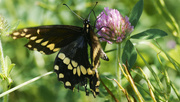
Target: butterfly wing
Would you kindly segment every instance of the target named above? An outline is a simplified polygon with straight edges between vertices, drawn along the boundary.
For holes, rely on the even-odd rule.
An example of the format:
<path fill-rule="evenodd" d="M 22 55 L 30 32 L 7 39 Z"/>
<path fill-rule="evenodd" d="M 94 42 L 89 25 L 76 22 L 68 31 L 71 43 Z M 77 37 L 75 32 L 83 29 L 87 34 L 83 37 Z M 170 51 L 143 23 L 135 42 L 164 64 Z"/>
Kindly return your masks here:
<path fill-rule="evenodd" d="M 99 58 L 101 58 L 107 61 L 109 60 L 107 56 L 102 49 L 98 38 L 92 29 L 90 27 L 89 33 L 88 31 L 89 35 L 88 43 L 90 46 L 90 52 L 91 64 L 92 68 L 91 69 L 93 73 L 92 78 L 90 78 L 90 88 L 94 96 L 96 96 L 96 94 L 99 94 L 99 84 L 100 86 L 99 75 L 97 69 L 100 64 Z"/>
<path fill-rule="evenodd" d="M 54 69 L 57 74 L 59 80 L 62 81 L 63 81 L 65 87 L 70 89 L 73 90 L 76 84 L 79 84 L 85 86 L 86 89 L 87 83 L 87 79 L 88 77 L 90 81 L 91 79 L 93 83 L 90 84 L 90 89 L 91 87 L 92 92 L 94 92 L 94 96 L 100 92 L 98 91 L 97 93 L 96 91 L 99 86 L 95 87 L 96 83 L 98 83 L 98 79 L 97 75 L 94 75 L 98 72 L 93 71 L 90 63 L 88 59 L 87 43 L 86 39 L 82 36 L 81 36 L 75 40 L 68 45 L 64 47 L 62 47 L 57 56 L 55 60 Z"/>
<path fill-rule="evenodd" d="M 14 31 L 10 36 L 14 39 L 22 38 L 24 37 L 30 40 L 29 41 L 25 46 L 29 49 L 32 50 L 36 50 L 42 53 L 47 54 L 51 54 L 57 51 L 61 48 L 61 49 L 57 56 L 55 60 L 54 67 L 54 69 L 57 74 L 60 81 L 64 82 L 64 86 L 67 88 L 72 89 L 74 88 L 76 84 L 84 85 L 86 90 L 87 82 L 87 78 L 89 79 L 90 83 L 90 88 L 93 93 L 94 96 L 99 93 L 99 89 L 98 89 L 100 81 L 99 82 L 99 77 L 98 73 L 96 69 L 94 71 L 92 64 L 90 64 L 88 55 L 87 46 L 87 41 L 92 39 L 87 36 L 83 29 L 83 28 L 75 26 L 63 25 L 53 25 L 51 26 L 41 26 L 22 29 Z M 97 45 L 93 44 L 94 45 L 90 47 L 94 47 Z M 95 53 L 97 52 L 92 52 Z"/>
<path fill-rule="evenodd" d="M 44 54 L 51 54 L 59 50 L 60 50 L 60 48 L 70 43 L 79 37 L 82 33 L 82 29 L 81 27 L 66 25 L 51 25 L 47 26 L 42 26 L 27 28 L 14 31 L 10 36 L 14 37 L 13 38 L 13 39 L 22 38 L 24 37 L 30 40 L 29 41 L 25 46 L 29 49 L 32 50 L 36 50 Z"/>
<path fill-rule="evenodd" d="M 14 31 L 10 36 L 12 36 L 14 40 L 15 39 L 26 37 L 30 41 L 25 45 L 28 49 L 32 50 L 36 50 L 42 53 L 47 54 L 51 54 L 59 50 L 60 50 L 57 56 L 56 57 L 54 65 L 54 69 L 57 74 L 59 80 L 63 82 L 65 87 L 73 90 L 75 86 L 75 85 L 79 84 L 83 86 L 85 86 L 86 92 L 87 93 L 88 93 L 86 88 L 87 86 L 87 79 L 89 79 L 89 83 L 91 91 L 92 91 L 94 96 L 95 96 L 100 93 L 99 92 L 99 87 L 100 83 L 97 68 L 99 65 L 99 59 L 100 57 L 106 60 L 108 59 L 106 55 L 103 51 L 100 45 L 98 38 L 94 32 L 90 27 L 91 27 L 89 23 L 88 23 L 84 25 L 84 28 L 79 27 L 75 26 L 63 25 L 59 25 L 43 26 L 27 28 Z M 91 64 L 89 61 L 87 45 L 89 42 L 90 48 L 90 52 Z"/>
<path fill-rule="evenodd" d="M 98 37 L 96 35 L 93 31 L 94 30 L 90 30 L 90 39 L 91 39 L 89 43 L 89 44 L 91 47 L 91 52 L 90 50 L 91 54 L 91 63 L 94 68 L 92 69 L 94 70 L 98 68 L 96 67 L 98 67 L 100 63 L 99 58 L 102 58 L 104 60 L 109 61 L 108 57 L 107 56 L 102 49 L 100 44 L 99 41 Z"/>

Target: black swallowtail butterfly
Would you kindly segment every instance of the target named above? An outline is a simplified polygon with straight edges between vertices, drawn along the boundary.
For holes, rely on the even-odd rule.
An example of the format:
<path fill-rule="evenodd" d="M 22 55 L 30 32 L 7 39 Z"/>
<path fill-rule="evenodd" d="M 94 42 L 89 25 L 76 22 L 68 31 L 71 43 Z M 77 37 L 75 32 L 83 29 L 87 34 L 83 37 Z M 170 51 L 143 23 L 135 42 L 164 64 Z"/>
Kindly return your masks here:
<path fill-rule="evenodd" d="M 90 88 L 94 96 L 95 97 L 98 93 L 99 95 L 99 87 L 100 83 L 97 68 L 99 65 L 99 59 L 100 57 L 105 60 L 109 60 L 108 58 L 102 49 L 100 44 L 98 38 L 94 32 L 94 28 L 92 28 L 88 19 L 85 19 L 83 23 L 83 28 L 81 27 L 69 25 L 51 25 L 45 26 L 31 27 L 17 30 L 13 32 L 10 36 L 14 39 L 22 38 L 26 38 L 30 40 L 29 41 L 25 46 L 29 49 L 38 51 L 43 54 L 51 54 L 57 51 L 59 51 L 55 59 L 54 66 L 54 70 L 57 74 L 58 78 L 58 80 L 63 82 L 65 87 L 70 89 L 73 90 L 76 84 L 77 85 L 78 84 L 82 86 L 85 86 L 86 95 L 88 95 L 87 85 L 87 81 L 89 81 Z M 90 56 L 89 56 L 88 55 L 88 50 L 90 50 Z M 90 49 L 88 49 L 88 44 L 90 47 Z M 90 57 L 91 60 L 89 62 L 89 58 Z M 91 11 L 89 14 L 90 15 Z"/>

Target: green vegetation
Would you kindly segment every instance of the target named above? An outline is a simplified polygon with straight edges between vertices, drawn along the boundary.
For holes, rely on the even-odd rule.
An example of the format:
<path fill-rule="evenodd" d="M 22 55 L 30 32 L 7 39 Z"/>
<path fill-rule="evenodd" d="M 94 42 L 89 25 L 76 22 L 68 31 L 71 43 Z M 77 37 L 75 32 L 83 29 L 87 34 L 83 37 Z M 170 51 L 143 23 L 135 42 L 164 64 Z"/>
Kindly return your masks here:
<path fill-rule="evenodd" d="M 162 0 L 144 0 L 144 5 L 141 0 L 98 0 L 98 4 L 94 10 L 96 15 L 103 11 L 104 7 L 107 7 L 119 10 L 122 15 L 130 17 L 130 22 L 136 27 L 129 38 L 127 38 L 126 42 L 119 45 L 115 44 L 108 44 L 102 43 L 102 45 L 105 49 L 110 60 L 109 62 L 102 60 L 99 68 L 98 68 L 101 79 L 100 91 L 100 95 L 95 98 L 94 99 L 92 94 L 85 96 L 84 88 L 80 87 L 79 92 L 77 88 L 73 91 L 64 88 L 63 83 L 58 81 L 55 73 L 52 73 L 53 69 L 54 60 L 57 53 L 50 55 L 43 55 L 36 51 L 31 51 L 23 46 L 29 41 L 25 39 L 14 40 L 10 37 L 6 35 L 10 34 L 15 29 L 44 25 L 73 25 L 82 27 L 83 21 L 71 12 L 63 3 L 65 3 L 74 11 L 83 18 L 86 18 L 96 1 L 92 0 L 15 0 L 0 0 L 0 80 L 0 102 L 69 102 L 108 102 L 120 100 L 124 102 L 136 100 L 140 102 L 144 100 L 147 102 L 166 102 L 164 101 L 176 102 L 180 101 L 180 87 L 179 83 L 180 79 L 180 35 L 179 26 L 180 22 L 178 21 L 180 8 L 179 6 L 180 1 Z M 92 25 L 94 25 L 95 18 L 92 14 L 90 20 Z M 135 11 L 133 8 L 138 1 L 139 5 L 135 7 Z M 121 64 L 117 63 L 119 55 Z M 141 13 L 142 8 L 143 9 L 142 16 Z M 125 65 L 127 61 L 129 65 Z M 132 18 L 137 16 L 137 19 Z M 116 77 L 120 74 L 121 77 Z M 120 71 L 122 73 L 116 73 Z"/>

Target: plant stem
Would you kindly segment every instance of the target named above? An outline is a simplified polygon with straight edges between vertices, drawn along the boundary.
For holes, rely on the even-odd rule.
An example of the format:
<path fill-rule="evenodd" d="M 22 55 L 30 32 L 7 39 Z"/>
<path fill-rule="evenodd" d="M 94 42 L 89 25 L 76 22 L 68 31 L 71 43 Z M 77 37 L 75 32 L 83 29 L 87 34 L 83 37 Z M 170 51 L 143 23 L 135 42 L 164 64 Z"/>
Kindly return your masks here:
<path fill-rule="evenodd" d="M 6 92 L 8 89 L 8 84 L 7 80 L 3 80 L 1 83 L 3 87 L 3 92 Z M 3 102 L 8 102 L 8 97 L 9 95 L 8 94 L 3 97 Z"/>
<path fill-rule="evenodd" d="M 123 66 L 125 70 L 126 74 L 128 78 L 128 80 L 131 86 L 135 93 L 138 98 L 139 102 L 145 102 L 142 96 L 136 86 L 131 74 L 130 73 L 125 65 L 123 63 Z"/>
<path fill-rule="evenodd" d="M 119 63 L 123 62 L 121 60 L 121 43 L 120 43 L 118 44 L 117 45 L 117 78 L 120 85 L 121 81 L 121 72 L 119 67 Z"/>
<path fill-rule="evenodd" d="M 3 50 L 1 40 L 0 38 L 0 53 L 1 67 L 2 72 L 3 76 L 6 72 L 4 71 L 6 71 L 5 68 L 6 67 L 5 64 Z M 8 90 L 8 82 L 5 77 L 3 81 L 2 80 L 3 92 L 4 92 Z M 8 102 L 8 95 L 7 95 L 3 97 L 3 102 Z"/>
<path fill-rule="evenodd" d="M 178 91 L 178 90 L 170 80 L 170 84 L 171 86 L 178 98 L 180 101 L 180 95 Z"/>
<path fill-rule="evenodd" d="M 172 33 L 174 37 L 178 37 L 178 39 L 176 38 L 174 39 L 178 40 L 178 43 L 180 43 L 179 41 L 180 33 L 179 25 L 178 24 L 174 17 L 172 16 L 171 12 L 169 12 L 166 5 L 165 6 L 165 1 L 163 0 L 153 0 L 153 4 L 154 3 L 156 10 L 157 8 L 158 13 L 162 15 L 163 18 L 165 18 L 166 23 L 165 23 L 172 32 Z"/>
<path fill-rule="evenodd" d="M 120 42 L 118 45 L 117 43 L 117 55 L 116 64 L 117 64 L 116 68 L 117 66 L 116 71 L 117 69 L 116 76 L 119 84 L 121 84 L 121 71 L 119 67 L 119 63 L 123 62 L 121 60 L 121 46 L 122 46 Z M 121 101 L 121 90 L 118 90 L 118 95 L 119 99 L 118 97 L 119 101 Z"/>
<path fill-rule="evenodd" d="M 3 75 L 5 72 L 5 63 L 4 58 L 2 45 L 1 40 L 0 38 L 0 56 L 1 64 L 1 68 Z"/>
<path fill-rule="evenodd" d="M 49 75 L 53 73 L 53 71 L 49 71 L 51 72 L 48 72 L 40 76 L 34 78 L 19 85 L 7 91 L 0 94 L 0 98 L 18 89 L 33 82 L 45 76 Z"/>

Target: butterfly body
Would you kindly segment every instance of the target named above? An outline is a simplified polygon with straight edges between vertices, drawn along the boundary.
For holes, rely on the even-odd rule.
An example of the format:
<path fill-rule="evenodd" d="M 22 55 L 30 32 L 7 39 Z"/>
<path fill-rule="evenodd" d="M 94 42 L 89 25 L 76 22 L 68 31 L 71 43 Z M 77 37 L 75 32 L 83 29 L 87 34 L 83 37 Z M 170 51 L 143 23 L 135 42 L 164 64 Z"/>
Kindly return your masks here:
<path fill-rule="evenodd" d="M 87 83 L 89 80 L 89 85 L 92 92 L 95 97 L 99 92 L 99 85 L 100 83 L 97 68 L 99 65 L 99 59 L 100 57 L 104 59 L 104 60 L 108 60 L 107 56 L 106 55 L 103 51 L 100 45 L 98 38 L 91 27 L 89 20 L 84 20 L 84 24 L 83 27 L 80 27 L 68 25 L 56 25 L 42 26 L 26 28 L 14 31 L 11 35 L 14 39 L 26 37 L 30 41 L 25 45 L 28 49 L 32 50 L 36 50 L 44 54 L 51 54 L 57 51 L 59 51 L 55 59 L 54 66 L 54 70 L 56 73 L 59 81 L 63 81 L 65 88 L 68 88 L 72 90 L 74 89 L 75 85 L 80 85 L 85 86 L 85 90 L 87 95 L 88 93 L 87 87 Z M 90 55 L 91 56 L 88 55 L 88 51 L 89 49 Z M 90 46 L 90 49 L 87 48 Z M 89 58 L 91 59 L 89 62 Z"/>

